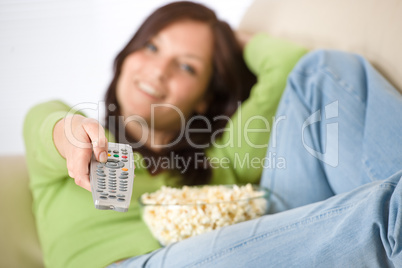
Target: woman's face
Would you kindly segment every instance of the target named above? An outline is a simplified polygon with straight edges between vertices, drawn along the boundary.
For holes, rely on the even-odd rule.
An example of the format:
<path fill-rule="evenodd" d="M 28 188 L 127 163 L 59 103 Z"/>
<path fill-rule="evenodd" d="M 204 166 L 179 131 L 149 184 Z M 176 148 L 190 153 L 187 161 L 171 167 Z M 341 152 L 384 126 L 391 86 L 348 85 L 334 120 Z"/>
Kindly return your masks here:
<path fill-rule="evenodd" d="M 132 115 L 140 116 L 149 124 L 153 123 L 153 127 L 159 130 L 176 131 L 180 128 L 182 120 L 188 119 L 194 112 L 201 113 L 205 112 L 207 108 L 206 92 L 212 73 L 213 36 L 209 26 L 203 23 L 189 20 L 174 23 L 164 28 L 149 41 L 145 47 L 127 56 L 123 63 L 121 72 L 117 84 L 117 99 L 121 109 L 122 115 L 126 118 Z"/>

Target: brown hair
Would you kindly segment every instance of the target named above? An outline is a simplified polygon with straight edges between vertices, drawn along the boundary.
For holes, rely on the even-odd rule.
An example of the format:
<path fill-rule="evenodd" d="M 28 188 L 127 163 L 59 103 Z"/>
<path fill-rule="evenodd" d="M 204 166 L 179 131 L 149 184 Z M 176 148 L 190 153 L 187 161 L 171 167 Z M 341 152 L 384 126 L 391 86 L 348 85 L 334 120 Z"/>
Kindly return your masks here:
<path fill-rule="evenodd" d="M 221 115 L 230 116 L 236 111 L 238 103 L 246 99 L 252 86 L 256 81 L 255 77 L 247 68 L 242 56 L 242 50 L 232 30 L 228 24 L 218 19 L 212 10 L 202 5 L 186 1 L 181 1 L 168 4 L 157 9 L 146 19 L 132 38 L 114 60 L 114 76 L 106 93 L 106 126 L 115 136 L 118 142 L 136 142 L 126 133 L 119 133 L 119 125 L 121 120 L 114 121 L 110 118 L 119 118 L 121 114 L 116 95 L 116 86 L 121 70 L 123 62 L 128 55 L 144 47 L 151 39 L 155 35 L 165 27 L 175 22 L 186 20 L 192 20 L 205 23 L 209 25 L 214 37 L 213 68 L 213 74 L 206 93 L 210 98 L 209 106 L 204 116 L 209 120 L 213 133 L 227 125 L 223 120 L 212 120 L 217 116 Z M 195 154 L 204 156 L 204 150 L 192 146 L 183 138 L 179 143 L 165 151 L 157 153 L 144 146 L 136 150 L 146 157 L 157 157 L 166 156 L 172 152 L 186 160 L 191 159 L 187 170 L 177 167 L 169 171 L 183 174 L 181 184 L 191 185 L 204 184 L 208 182 L 212 174 L 210 166 L 195 160 Z M 190 137 L 192 142 L 198 144 L 207 144 L 210 140 L 210 133 L 203 133 L 191 132 Z M 195 119 L 190 127 L 198 129 L 205 128 L 205 121 Z M 149 166 L 148 168 L 151 173 L 156 174 L 163 171 L 161 167 Z M 112 103 L 115 109 L 108 109 Z"/>

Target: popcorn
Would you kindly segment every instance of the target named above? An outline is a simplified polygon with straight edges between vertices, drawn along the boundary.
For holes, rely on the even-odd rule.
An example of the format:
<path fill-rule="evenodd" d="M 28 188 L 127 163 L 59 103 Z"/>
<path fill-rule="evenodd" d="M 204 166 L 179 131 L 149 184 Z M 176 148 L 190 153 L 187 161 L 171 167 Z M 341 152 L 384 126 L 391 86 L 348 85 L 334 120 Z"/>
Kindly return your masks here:
<path fill-rule="evenodd" d="M 255 190 L 251 184 L 243 186 L 223 186 L 225 185 L 194 187 L 185 186 L 180 189 L 164 186 L 159 190 L 151 194 L 146 193 L 141 196 L 141 201 L 144 205 L 143 212 L 143 218 L 155 238 L 164 246 L 181 240 L 226 226 L 244 221 L 250 220 L 262 216 L 266 211 L 267 207 L 266 192 L 261 190 Z"/>

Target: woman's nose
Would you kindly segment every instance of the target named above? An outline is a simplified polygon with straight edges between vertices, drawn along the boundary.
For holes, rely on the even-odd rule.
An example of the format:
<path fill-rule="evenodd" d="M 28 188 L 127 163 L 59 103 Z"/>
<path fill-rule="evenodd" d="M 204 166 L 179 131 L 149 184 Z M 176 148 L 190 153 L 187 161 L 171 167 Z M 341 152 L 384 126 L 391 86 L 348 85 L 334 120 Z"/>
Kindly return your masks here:
<path fill-rule="evenodd" d="M 165 80 L 169 77 L 170 73 L 171 60 L 168 58 L 161 58 L 163 57 L 155 59 L 154 64 L 152 64 L 151 68 L 151 72 L 153 76 L 154 79 L 157 79 L 161 81 Z"/>

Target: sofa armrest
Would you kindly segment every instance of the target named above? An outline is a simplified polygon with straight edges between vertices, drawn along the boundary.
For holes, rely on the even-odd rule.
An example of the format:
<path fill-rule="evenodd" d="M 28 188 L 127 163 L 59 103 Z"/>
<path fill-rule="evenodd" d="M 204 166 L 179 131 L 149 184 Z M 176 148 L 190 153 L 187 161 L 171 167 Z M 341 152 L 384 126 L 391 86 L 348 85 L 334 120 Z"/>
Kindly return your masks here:
<path fill-rule="evenodd" d="M 32 196 L 28 186 L 29 180 L 25 159 L 23 155 L 9 156 L 0 156 L 0 251 L 2 256 L 0 259 L 0 267 L 44 267 L 40 246 L 36 230 L 35 222 L 32 210 Z"/>

